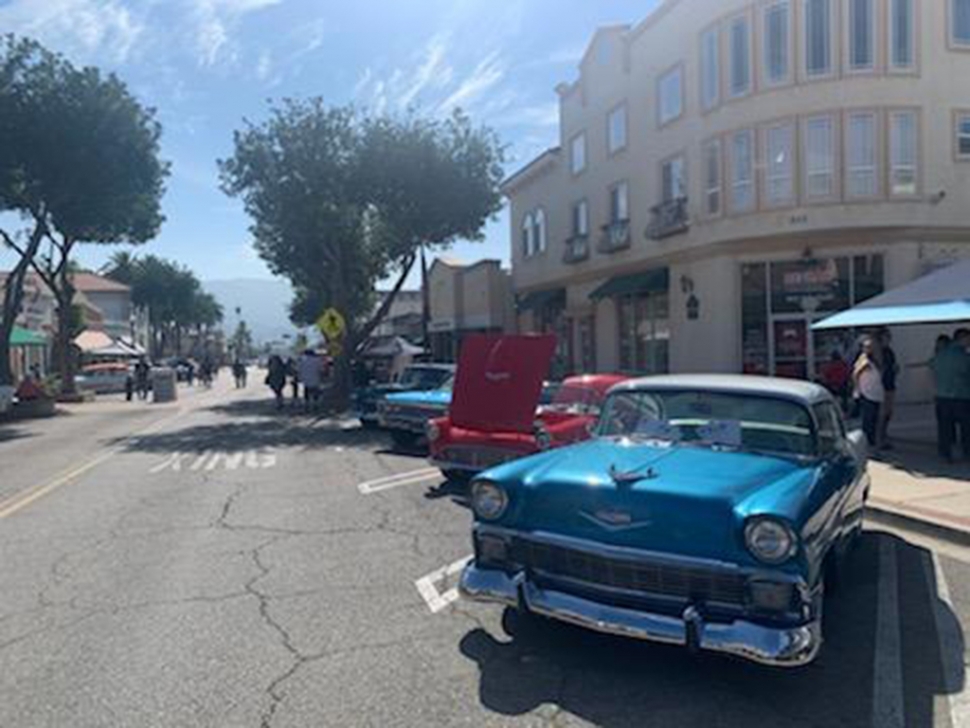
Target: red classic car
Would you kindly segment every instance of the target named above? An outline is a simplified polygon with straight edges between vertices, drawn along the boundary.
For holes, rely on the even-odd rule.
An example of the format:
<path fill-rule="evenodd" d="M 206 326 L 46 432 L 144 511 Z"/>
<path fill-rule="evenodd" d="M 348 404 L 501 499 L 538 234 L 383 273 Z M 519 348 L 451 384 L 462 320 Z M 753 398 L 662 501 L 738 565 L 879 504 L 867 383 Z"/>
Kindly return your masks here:
<path fill-rule="evenodd" d="M 463 343 L 449 416 L 433 420 L 427 425 L 431 460 L 448 478 L 462 478 L 499 464 L 545 450 L 565 446 L 588 438 L 590 426 L 597 419 L 600 405 L 608 390 L 627 377 L 602 374 L 572 377 L 565 380 L 550 403 L 539 406 L 543 384 L 555 347 L 555 336 L 473 336 Z"/>

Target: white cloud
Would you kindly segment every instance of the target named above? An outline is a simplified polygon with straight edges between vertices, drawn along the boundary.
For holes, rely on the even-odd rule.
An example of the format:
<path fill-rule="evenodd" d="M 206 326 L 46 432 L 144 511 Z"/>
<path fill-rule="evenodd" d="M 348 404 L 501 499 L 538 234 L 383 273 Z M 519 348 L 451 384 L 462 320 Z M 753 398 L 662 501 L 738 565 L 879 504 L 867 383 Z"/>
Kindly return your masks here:
<path fill-rule="evenodd" d="M 272 52 L 265 50 L 260 53 L 255 70 L 256 76 L 259 80 L 264 81 L 268 79 L 273 69 Z"/>
<path fill-rule="evenodd" d="M 469 107 L 482 97 L 485 93 L 501 82 L 505 75 L 505 65 L 497 51 L 485 57 L 475 68 L 470 75 L 463 79 L 458 88 L 439 105 L 439 111 L 446 114 L 457 107 Z"/>
<path fill-rule="evenodd" d="M 99 54 L 116 63 L 125 63 L 145 31 L 145 18 L 134 13 L 117 0 L 13 0 L 0 6 L 0 26 L 3 30 L 34 37 L 49 46 L 60 50 L 80 62 L 90 62 L 95 54 Z"/>
<path fill-rule="evenodd" d="M 242 18 L 251 13 L 280 4 L 283 0 L 186 0 L 195 42 L 197 64 L 204 67 L 211 67 L 223 62 L 233 63 L 239 59 L 239 49 L 232 40 L 232 33 Z"/>
<path fill-rule="evenodd" d="M 432 37 L 425 47 L 423 60 L 410 83 L 400 96 L 398 101 L 401 108 L 406 108 L 412 105 L 426 89 L 443 87 L 449 83 L 453 76 L 453 70 L 446 60 L 446 56 L 448 49 L 448 34 L 441 33 Z"/>

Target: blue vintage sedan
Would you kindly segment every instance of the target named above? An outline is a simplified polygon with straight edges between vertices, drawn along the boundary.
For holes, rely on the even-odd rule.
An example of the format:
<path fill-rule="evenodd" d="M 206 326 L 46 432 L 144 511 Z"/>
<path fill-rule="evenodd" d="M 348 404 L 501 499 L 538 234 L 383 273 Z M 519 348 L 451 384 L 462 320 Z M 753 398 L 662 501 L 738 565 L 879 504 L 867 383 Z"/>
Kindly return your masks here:
<path fill-rule="evenodd" d="M 861 433 L 847 434 L 838 405 L 824 388 L 808 383 L 755 377 L 694 375 L 645 378 L 617 386 L 607 399 L 593 441 L 527 458 L 486 471 L 472 483 L 475 558 L 462 574 L 460 589 L 465 598 L 516 607 L 521 618 L 539 614 L 606 633 L 724 653 L 772 666 L 801 666 L 813 661 L 820 647 L 824 593 L 861 530 L 869 485 Z"/>

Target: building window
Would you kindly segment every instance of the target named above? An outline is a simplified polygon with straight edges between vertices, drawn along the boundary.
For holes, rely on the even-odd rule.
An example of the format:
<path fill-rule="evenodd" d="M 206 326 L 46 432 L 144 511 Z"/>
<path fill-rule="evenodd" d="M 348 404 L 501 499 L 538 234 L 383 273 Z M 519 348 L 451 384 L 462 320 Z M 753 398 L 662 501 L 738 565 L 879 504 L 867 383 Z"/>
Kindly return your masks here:
<path fill-rule="evenodd" d="M 846 196 L 855 199 L 876 197 L 879 191 L 878 178 L 877 115 L 873 112 L 853 112 L 848 115 L 846 125 Z"/>
<path fill-rule="evenodd" d="M 540 208 L 533 213 L 533 253 L 538 254 L 543 253 L 546 249 L 547 245 L 546 234 L 546 222 L 544 210 Z"/>
<path fill-rule="evenodd" d="M 701 102 L 703 110 L 709 110 L 716 106 L 720 99 L 720 69 L 719 56 L 720 50 L 719 31 L 716 26 L 705 31 L 701 37 Z"/>
<path fill-rule="evenodd" d="M 833 116 L 809 117 L 804 123 L 804 176 L 805 199 L 810 202 L 829 200 L 836 196 L 836 144 L 835 121 Z"/>
<path fill-rule="evenodd" d="M 889 114 L 890 164 L 890 195 L 895 196 L 915 196 L 918 191 L 918 153 L 919 133 L 917 111 L 896 111 Z"/>
<path fill-rule="evenodd" d="M 579 317 L 576 323 L 578 339 L 578 351 L 573 358 L 573 368 L 580 373 L 593 373 L 597 371 L 596 354 L 595 315 L 587 315 Z"/>
<path fill-rule="evenodd" d="M 669 370 L 669 300 L 667 292 L 657 292 L 624 296 L 617 299 L 618 308 L 620 369 L 625 372 L 643 374 L 662 374 Z"/>
<path fill-rule="evenodd" d="M 707 215 L 713 217 L 719 215 L 722 211 L 722 197 L 723 181 L 721 147 L 721 143 L 719 139 L 708 141 L 704 146 L 703 155 L 705 172 L 704 177 L 704 207 Z"/>
<path fill-rule="evenodd" d="M 658 87 L 659 100 L 658 104 L 660 125 L 662 126 L 675 120 L 681 116 L 683 109 L 683 102 L 682 67 L 678 66 L 661 77 Z"/>
<path fill-rule="evenodd" d="M 779 85 L 788 81 L 790 74 L 790 31 L 791 15 L 790 4 L 788 0 L 772 4 L 765 9 L 763 19 L 764 26 L 763 31 L 764 42 L 763 47 L 763 70 L 765 82 L 769 85 Z"/>
<path fill-rule="evenodd" d="M 874 66 L 875 60 L 875 15 L 874 0 L 848 0 L 847 8 L 848 16 L 848 59 L 849 69 L 853 71 L 871 70 Z"/>
<path fill-rule="evenodd" d="M 586 166 L 586 138 L 585 131 L 575 136 L 572 140 L 570 145 L 571 153 L 571 168 L 572 174 L 577 175 L 585 170 Z"/>
<path fill-rule="evenodd" d="M 685 160 L 683 156 L 678 156 L 662 163 L 661 168 L 662 202 L 667 202 L 687 197 Z"/>
<path fill-rule="evenodd" d="M 629 220 L 628 195 L 628 184 L 625 182 L 620 182 L 610 188 L 610 219 L 612 223 L 619 223 Z"/>
<path fill-rule="evenodd" d="M 767 128 L 765 132 L 765 164 L 764 191 L 766 204 L 773 206 L 784 206 L 792 203 L 794 196 L 793 174 L 794 170 L 794 127 L 791 123 Z"/>
<path fill-rule="evenodd" d="M 970 112 L 958 112 L 956 116 L 956 150 L 957 158 L 963 161 L 970 161 Z"/>
<path fill-rule="evenodd" d="M 573 236 L 578 237 L 584 237 L 589 235 L 588 201 L 582 200 L 573 205 L 572 210 L 572 226 Z"/>
<path fill-rule="evenodd" d="M 817 77 L 830 74 L 832 70 L 832 19 L 831 0 L 804 0 L 804 26 L 805 72 L 808 77 Z"/>
<path fill-rule="evenodd" d="M 624 104 L 611 111 L 608 117 L 608 149 L 610 154 L 614 154 L 625 148 L 627 144 L 627 112 L 626 105 Z"/>
<path fill-rule="evenodd" d="M 743 96 L 751 91 L 751 36 L 749 19 L 745 16 L 740 16 L 731 21 L 730 26 L 730 92 L 733 97 Z"/>
<path fill-rule="evenodd" d="M 966 47 L 970 46 L 970 0 L 950 0 L 950 15 L 951 39 L 954 45 L 959 46 Z"/>
<path fill-rule="evenodd" d="M 522 254 L 524 258 L 530 258 L 533 254 L 534 246 L 533 241 L 534 229 L 533 216 L 531 212 L 524 216 L 521 231 L 521 242 Z"/>
<path fill-rule="evenodd" d="M 737 212 L 747 212 L 753 210 L 755 205 L 754 166 L 754 134 L 752 130 L 745 130 L 735 133 L 731 142 L 731 181 L 732 211 Z"/>
<path fill-rule="evenodd" d="M 895 70 L 906 70 L 915 67 L 915 33 L 914 0 L 890 0 L 890 67 Z"/>

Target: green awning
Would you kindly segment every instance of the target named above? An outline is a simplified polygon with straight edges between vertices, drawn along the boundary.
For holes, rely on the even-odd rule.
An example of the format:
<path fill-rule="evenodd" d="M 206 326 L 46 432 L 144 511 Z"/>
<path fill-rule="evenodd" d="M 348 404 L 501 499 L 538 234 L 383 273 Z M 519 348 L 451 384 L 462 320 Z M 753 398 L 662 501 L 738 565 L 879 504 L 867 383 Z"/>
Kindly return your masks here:
<path fill-rule="evenodd" d="M 47 337 L 38 332 L 14 326 L 12 332 L 10 342 L 10 346 L 31 347 L 43 347 L 48 344 Z"/>
<path fill-rule="evenodd" d="M 656 268 L 636 274 L 615 277 L 609 280 L 590 294 L 590 299 L 595 300 L 635 294 L 667 292 L 669 285 L 669 268 Z"/>
<path fill-rule="evenodd" d="M 532 310 L 540 310 L 547 307 L 564 307 L 566 303 L 566 290 L 563 288 L 558 288 L 533 292 L 520 297 L 517 303 L 517 308 L 520 312 Z"/>

